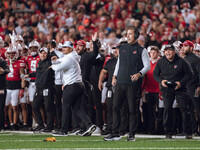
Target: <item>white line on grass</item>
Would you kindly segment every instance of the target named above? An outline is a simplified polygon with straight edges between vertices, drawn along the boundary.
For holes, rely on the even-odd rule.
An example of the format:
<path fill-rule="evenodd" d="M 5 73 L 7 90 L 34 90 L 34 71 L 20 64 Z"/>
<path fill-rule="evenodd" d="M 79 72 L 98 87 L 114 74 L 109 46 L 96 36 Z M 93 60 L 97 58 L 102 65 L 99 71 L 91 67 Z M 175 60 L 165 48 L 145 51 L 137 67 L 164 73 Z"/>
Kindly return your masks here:
<path fill-rule="evenodd" d="M 62 150 L 191 150 L 189 149 L 194 150 L 199 150 L 200 148 L 200 147 L 177 147 L 179 148 L 175 147 L 135 147 L 131 148 L 56 148 L 56 149 L 57 149 Z M 32 149 L 27 148 L 29 149 L 19 149 L 22 150 L 55 150 L 55 149 L 55 148 L 31 148 Z M 6 149 L 9 150 L 14 150 L 12 149 Z"/>

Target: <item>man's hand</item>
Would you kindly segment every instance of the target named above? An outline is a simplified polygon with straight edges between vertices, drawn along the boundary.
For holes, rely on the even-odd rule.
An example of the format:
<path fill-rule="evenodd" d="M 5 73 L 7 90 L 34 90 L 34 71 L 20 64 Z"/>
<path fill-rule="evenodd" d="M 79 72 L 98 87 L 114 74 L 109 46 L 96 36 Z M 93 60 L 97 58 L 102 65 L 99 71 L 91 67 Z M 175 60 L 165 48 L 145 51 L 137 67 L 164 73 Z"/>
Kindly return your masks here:
<path fill-rule="evenodd" d="M 198 96 L 199 94 L 200 96 L 200 88 L 199 86 L 196 90 Z"/>
<path fill-rule="evenodd" d="M 0 74 L 3 74 L 4 73 L 4 69 L 1 67 L 0 68 Z"/>
<path fill-rule="evenodd" d="M 132 81 L 137 81 L 141 76 L 141 74 L 139 73 L 137 73 L 133 75 L 130 75 Z"/>
<path fill-rule="evenodd" d="M 62 85 L 62 91 L 64 91 L 64 87 L 66 86 Z"/>
<path fill-rule="evenodd" d="M 113 75 L 112 81 L 112 85 L 115 86 L 117 81 L 116 77 L 114 76 Z"/>
<path fill-rule="evenodd" d="M 25 78 L 28 78 L 29 76 L 29 74 L 24 75 Z"/>
<path fill-rule="evenodd" d="M 97 32 L 95 32 L 92 36 L 92 40 L 93 42 L 97 40 Z"/>
<path fill-rule="evenodd" d="M 179 89 L 181 87 L 181 83 L 178 81 L 174 82 L 178 85 L 175 87 L 175 90 Z"/>
<path fill-rule="evenodd" d="M 101 82 L 99 82 L 98 85 L 99 90 L 102 91 L 103 87 L 103 83 Z"/>
<path fill-rule="evenodd" d="M 56 61 L 57 60 L 57 56 L 53 56 L 51 59 L 52 61 Z"/>
<path fill-rule="evenodd" d="M 161 84 L 163 87 L 169 87 L 165 84 L 167 81 L 168 80 L 163 80 L 162 79 Z"/>

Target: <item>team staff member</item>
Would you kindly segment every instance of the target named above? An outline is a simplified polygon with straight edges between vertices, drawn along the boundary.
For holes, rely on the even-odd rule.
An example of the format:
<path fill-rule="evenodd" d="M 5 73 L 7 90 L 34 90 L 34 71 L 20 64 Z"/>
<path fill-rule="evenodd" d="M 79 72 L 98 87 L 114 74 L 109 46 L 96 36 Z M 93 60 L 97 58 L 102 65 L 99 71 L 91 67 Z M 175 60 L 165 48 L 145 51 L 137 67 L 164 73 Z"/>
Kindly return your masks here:
<path fill-rule="evenodd" d="M 142 83 L 142 78 L 146 73 L 146 72 L 150 70 L 150 63 L 148 54 L 145 48 L 141 46 L 137 43 L 137 40 L 140 34 L 138 29 L 133 27 L 129 27 L 127 30 L 127 42 L 129 43 L 120 46 L 119 52 L 119 56 L 115 69 L 112 82 L 112 85 L 116 85 L 115 86 L 113 105 L 113 119 L 112 134 L 104 138 L 104 140 L 109 141 L 116 140 L 120 140 L 121 138 L 119 134 L 120 122 L 120 109 L 123 103 L 125 96 L 128 103 L 129 111 L 129 134 L 127 138 L 127 141 L 135 141 L 135 134 L 137 129 L 138 123 L 138 93 L 141 87 Z"/>
<path fill-rule="evenodd" d="M 153 72 L 157 63 L 157 62 L 159 58 L 159 50 L 157 46 L 151 46 L 150 49 L 150 60 L 151 68 L 146 74 L 144 77 L 143 86 L 145 93 L 145 98 L 147 102 L 148 112 L 148 131 L 150 134 L 154 134 L 155 132 L 155 115 L 154 115 L 156 111 L 156 106 L 158 105 L 159 99 L 159 83 L 156 82 L 153 76 Z"/>
<path fill-rule="evenodd" d="M 4 110 L 6 97 L 6 74 L 10 73 L 9 72 L 9 68 L 6 61 L 2 60 L 4 59 L 0 57 L 0 133 L 2 129 L 3 130 L 4 130 L 4 126 L 5 118 Z"/>
<path fill-rule="evenodd" d="M 187 40 L 182 44 L 182 48 L 183 52 L 185 55 L 184 59 L 189 63 L 191 67 L 194 74 L 193 75 L 193 76 L 188 83 L 188 93 L 190 97 L 191 101 L 197 112 L 199 117 L 200 117 L 200 106 L 199 97 L 194 97 L 196 89 L 199 94 L 200 90 L 200 59 L 197 55 L 193 53 L 193 50 L 194 46 L 192 42 L 188 40 Z M 195 126 L 196 128 L 192 130 L 197 130 L 192 132 L 198 132 L 198 129 L 196 124 Z M 193 108 L 190 110 L 194 112 L 194 108 Z M 194 117 L 195 119 L 195 116 Z"/>
<path fill-rule="evenodd" d="M 160 59 L 159 59 L 153 73 L 154 77 L 157 82 L 161 84 L 161 91 L 163 92 L 162 97 L 163 97 L 164 105 L 163 123 L 166 135 L 166 138 L 172 138 L 173 129 L 172 126 L 172 106 L 175 99 L 176 99 L 179 105 L 180 109 L 182 113 L 183 125 L 183 132 L 186 133 L 186 138 L 188 139 L 192 138 L 191 127 L 189 126 L 190 120 L 188 109 L 187 89 L 186 86 L 192 75 L 192 72 L 190 67 L 188 63 L 183 59 L 178 56 L 175 51 L 175 47 L 172 45 L 166 45 L 164 52 L 165 56 Z"/>
<path fill-rule="evenodd" d="M 43 47 L 42 47 L 39 52 L 40 61 L 39 62 L 36 71 L 36 79 L 35 83 L 36 87 L 36 91 L 33 102 L 33 110 L 35 114 L 36 120 L 38 124 L 39 125 L 35 128 L 35 132 L 39 132 L 41 131 L 45 133 L 48 133 L 52 131 L 54 127 L 54 91 L 54 82 L 55 76 L 54 71 L 50 68 L 48 68 L 52 65 L 50 57 L 50 53 L 49 53 L 47 48 Z M 44 130 L 44 126 L 42 116 L 40 111 L 40 107 L 44 102 L 47 118 L 47 126 Z"/>
<path fill-rule="evenodd" d="M 64 88 L 63 93 L 62 117 L 62 125 L 61 130 L 53 134 L 55 136 L 67 136 L 70 125 L 70 120 L 71 108 L 72 108 L 74 113 L 83 121 L 86 126 L 87 129 L 85 133 L 83 133 L 83 136 L 88 136 L 92 134 L 96 128 L 96 126 L 92 124 L 91 120 L 89 118 L 82 108 L 80 107 L 83 94 L 84 94 L 84 85 L 82 81 L 81 70 L 79 65 L 80 57 L 73 49 L 73 45 L 70 41 L 66 41 L 63 46 L 63 52 L 65 56 L 62 58 L 57 60 L 57 57 L 52 57 L 53 62 L 52 69 L 55 71 L 63 71 L 63 84 Z"/>

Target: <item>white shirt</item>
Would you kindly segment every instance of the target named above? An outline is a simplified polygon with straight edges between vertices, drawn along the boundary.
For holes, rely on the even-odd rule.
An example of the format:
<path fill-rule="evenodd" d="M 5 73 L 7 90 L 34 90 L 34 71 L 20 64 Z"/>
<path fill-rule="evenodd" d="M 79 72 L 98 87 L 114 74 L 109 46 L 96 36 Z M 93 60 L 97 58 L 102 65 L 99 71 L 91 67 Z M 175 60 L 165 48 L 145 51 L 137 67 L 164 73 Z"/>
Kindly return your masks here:
<path fill-rule="evenodd" d="M 55 85 L 62 85 L 62 80 L 63 72 L 61 71 L 55 71 Z M 61 52 L 55 49 L 54 51 L 55 53 L 58 57 L 59 58 L 65 57 L 63 56 L 65 55 Z"/>
<path fill-rule="evenodd" d="M 53 62 L 52 69 L 55 71 L 63 71 L 63 74 L 62 81 L 64 85 L 64 86 L 74 84 L 72 83 L 77 83 L 82 82 L 82 79 L 80 65 L 79 66 L 80 56 L 76 53 L 78 52 L 73 51 L 71 52 L 63 57 L 63 58 L 58 59 L 58 60 Z"/>

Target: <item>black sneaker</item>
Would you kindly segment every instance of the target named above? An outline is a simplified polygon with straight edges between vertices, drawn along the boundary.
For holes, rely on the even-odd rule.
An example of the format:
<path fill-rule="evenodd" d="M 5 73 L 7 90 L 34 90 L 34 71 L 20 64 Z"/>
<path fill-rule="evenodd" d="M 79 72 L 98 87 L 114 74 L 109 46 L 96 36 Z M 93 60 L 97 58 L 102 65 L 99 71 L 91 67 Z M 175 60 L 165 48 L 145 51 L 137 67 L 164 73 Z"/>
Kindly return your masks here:
<path fill-rule="evenodd" d="M 189 134 L 185 136 L 185 139 L 193 139 L 193 136 L 190 134 Z"/>
<path fill-rule="evenodd" d="M 11 130 L 15 131 L 19 130 L 19 126 L 17 124 L 13 124 L 11 127 Z"/>
<path fill-rule="evenodd" d="M 41 130 L 44 129 L 44 126 L 38 125 L 37 127 L 33 129 L 33 132 L 36 133 L 41 133 Z"/>
<path fill-rule="evenodd" d="M 127 139 L 125 140 L 128 141 L 136 141 L 135 136 L 133 135 L 128 135 Z"/>
<path fill-rule="evenodd" d="M 119 134 L 110 134 L 109 136 L 105 137 L 104 138 L 105 141 L 116 141 L 121 140 L 121 138 Z"/>
<path fill-rule="evenodd" d="M 77 132 L 76 135 L 83 136 L 83 135 L 86 131 L 83 129 L 79 129 L 81 130 Z"/>
<path fill-rule="evenodd" d="M 41 133 L 45 134 L 49 134 L 52 133 L 52 130 L 47 128 L 44 129 L 43 130 L 42 128 Z"/>
<path fill-rule="evenodd" d="M 107 130 L 105 131 L 104 131 L 100 134 L 103 135 L 107 135 L 111 134 L 111 131 Z"/>
<path fill-rule="evenodd" d="M 82 130 L 78 128 L 75 128 L 77 129 L 73 129 L 71 132 L 70 131 L 68 135 L 77 135 L 77 133 L 78 133 Z M 82 135 L 82 134 L 81 133 L 81 135 Z"/>
<path fill-rule="evenodd" d="M 22 128 L 23 131 L 28 131 L 29 130 L 29 126 L 27 125 L 23 125 Z"/>
<path fill-rule="evenodd" d="M 59 131 L 52 134 L 54 136 L 68 136 L 68 134 L 62 131 Z"/>
<path fill-rule="evenodd" d="M 91 125 L 83 134 L 82 136 L 90 136 L 96 129 L 96 125 Z"/>
<path fill-rule="evenodd" d="M 172 135 L 166 135 L 166 137 L 164 138 L 168 139 L 172 139 Z"/>

